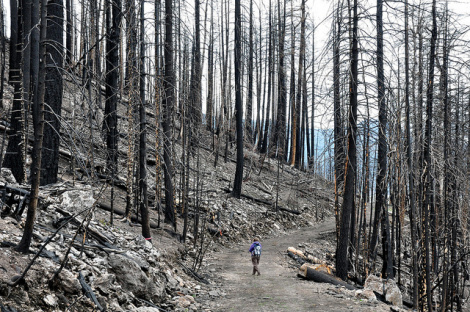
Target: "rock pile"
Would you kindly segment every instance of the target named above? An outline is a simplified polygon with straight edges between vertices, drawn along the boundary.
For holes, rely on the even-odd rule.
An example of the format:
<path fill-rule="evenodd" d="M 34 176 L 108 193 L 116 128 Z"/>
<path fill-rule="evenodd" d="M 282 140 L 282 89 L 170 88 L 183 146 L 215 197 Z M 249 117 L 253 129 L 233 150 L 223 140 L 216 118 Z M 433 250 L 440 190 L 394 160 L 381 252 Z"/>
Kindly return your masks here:
<path fill-rule="evenodd" d="M 26 276 L 23 284 L 13 288 L 7 285 L 13 276 L 20 275 L 33 256 L 20 254 L 8 247 L 17 244 L 22 234 L 21 223 L 10 217 L 0 219 L 0 241 L 3 247 L 0 258 L 0 301 L 5 307 L 9 306 L 20 311 L 90 311 L 94 308 L 104 311 L 156 311 L 157 307 L 164 311 L 198 311 L 202 308 L 195 298 L 210 292 L 212 288 L 195 282 L 174 265 L 174 259 L 178 257 L 179 251 L 168 246 L 157 246 L 143 239 L 140 234 L 126 231 L 92 219 L 89 223 L 87 236 L 82 246 L 83 232 L 72 242 L 73 235 L 79 226 L 72 222 L 62 228 L 51 242 L 47 245 Z M 84 186 L 72 191 L 64 191 L 57 197 L 47 196 L 42 200 L 48 202 L 39 213 L 35 229 L 35 240 L 31 246 L 32 252 L 37 252 L 48 236 L 56 230 L 56 226 L 64 222 L 63 215 L 91 208 L 94 202 L 92 188 Z M 66 258 L 67 263 L 52 284 L 51 279 Z M 86 286 L 93 295 L 84 296 Z M 95 302 L 88 297 L 97 298 Z M 95 232 L 102 238 L 97 239 Z M 109 243 L 103 243 L 103 238 Z"/>

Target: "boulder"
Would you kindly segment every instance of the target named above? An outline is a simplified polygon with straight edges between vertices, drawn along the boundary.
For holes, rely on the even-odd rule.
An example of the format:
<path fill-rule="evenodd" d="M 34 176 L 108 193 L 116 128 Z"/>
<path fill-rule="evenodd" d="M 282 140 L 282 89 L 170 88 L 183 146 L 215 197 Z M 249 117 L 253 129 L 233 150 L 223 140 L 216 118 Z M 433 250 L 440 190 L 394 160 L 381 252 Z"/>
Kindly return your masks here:
<path fill-rule="evenodd" d="M 378 293 L 384 296 L 386 301 L 389 302 L 395 306 L 401 307 L 403 305 L 403 301 L 401 292 L 396 283 L 393 279 L 386 280 L 373 275 L 370 275 L 366 280 L 364 285 L 364 289 L 369 289 Z"/>
<path fill-rule="evenodd" d="M 364 285 L 364 289 L 369 289 L 378 293 L 383 294 L 384 292 L 384 288 L 383 281 L 381 278 L 374 275 L 369 275 L 366 280 Z"/>
<path fill-rule="evenodd" d="M 81 287 L 79 282 L 77 278 L 73 273 L 66 269 L 64 269 L 58 274 L 59 287 L 61 287 L 65 293 L 73 294 L 77 294 L 81 292 Z"/>
<path fill-rule="evenodd" d="M 355 293 L 355 297 L 359 299 L 365 299 L 369 301 L 373 301 L 377 300 L 376 297 L 375 293 L 372 290 L 368 289 L 363 290 L 361 289 L 362 290 L 357 290 Z"/>
<path fill-rule="evenodd" d="M 390 279 L 384 282 L 385 294 L 384 292 L 385 297 L 385 300 L 395 306 L 401 307 L 403 305 L 403 301 L 401 292 L 395 281 L 392 279 Z"/>
<path fill-rule="evenodd" d="M 67 211 L 72 211 L 76 212 L 78 207 L 80 210 L 91 207 L 95 203 L 95 199 L 93 197 L 93 192 L 90 188 L 90 190 L 77 190 L 67 191 L 63 193 L 60 198 L 61 202 L 60 207 Z"/>
<path fill-rule="evenodd" d="M 163 295 L 162 288 L 157 288 L 153 280 L 147 277 L 147 275 L 143 272 L 138 264 L 130 259 L 118 254 L 111 254 L 109 257 L 109 264 L 116 277 L 117 282 L 121 284 L 122 288 L 127 291 L 132 292 L 136 297 L 148 300 L 158 301 Z"/>

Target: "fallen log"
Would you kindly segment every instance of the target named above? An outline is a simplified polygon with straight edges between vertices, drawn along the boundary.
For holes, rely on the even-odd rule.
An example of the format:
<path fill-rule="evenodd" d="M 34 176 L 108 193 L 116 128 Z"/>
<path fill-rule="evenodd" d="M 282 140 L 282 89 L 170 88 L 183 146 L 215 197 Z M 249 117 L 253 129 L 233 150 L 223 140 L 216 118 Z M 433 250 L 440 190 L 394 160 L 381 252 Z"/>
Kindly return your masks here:
<path fill-rule="evenodd" d="M 91 225 L 88 225 L 87 230 L 86 230 L 88 234 L 94 238 L 101 244 L 107 247 L 117 249 L 116 247 L 112 245 L 112 240 L 101 233 Z M 72 218 L 71 221 L 73 224 L 78 225 L 82 224 L 83 220 L 79 220 L 78 218 L 74 218 L 70 213 L 66 211 L 61 208 L 57 207 L 56 211 L 63 215 L 68 219 L 68 218 Z"/>
<path fill-rule="evenodd" d="M 300 215 L 301 213 L 300 211 L 288 209 L 283 207 L 279 207 L 278 205 L 278 209 L 282 211 L 297 215 Z"/>
<path fill-rule="evenodd" d="M 179 261 L 176 262 L 179 264 L 183 267 L 184 271 L 188 274 L 193 276 L 198 281 L 208 285 L 209 283 L 210 285 L 209 281 L 208 281 L 199 275 L 198 273 L 193 270 L 189 268 Z"/>
<path fill-rule="evenodd" d="M 273 203 L 267 200 L 256 198 L 247 194 L 241 194 L 240 196 L 242 197 L 253 201 L 259 203 L 269 206 L 273 207 Z M 302 214 L 301 213 L 300 211 L 294 210 L 293 210 L 279 206 L 277 208 L 282 211 L 293 214 L 298 215 Z M 222 189 L 227 193 L 230 193 L 231 191 L 230 189 L 226 188 Z"/>
<path fill-rule="evenodd" d="M 105 311 L 105 309 L 101 306 L 96 297 L 93 291 L 89 285 L 86 282 L 82 273 L 80 271 L 78 279 L 85 295 L 87 297 L 91 300 L 100 311 Z"/>
<path fill-rule="evenodd" d="M 287 253 L 289 257 L 293 259 L 301 265 L 303 265 L 306 261 L 301 257 L 295 254 L 290 251 L 287 252 Z"/>
<path fill-rule="evenodd" d="M 110 205 L 101 202 L 97 202 L 97 207 L 106 211 L 110 212 L 112 211 Z M 119 215 L 124 216 L 125 216 L 125 211 L 115 207 L 113 207 L 114 214 L 115 213 Z M 131 221 L 141 224 L 141 218 L 138 218 L 134 215 L 131 216 Z M 150 222 L 150 227 L 154 229 L 159 228 L 157 224 L 155 222 L 151 221 Z"/>
<path fill-rule="evenodd" d="M 287 251 L 292 253 L 292 254 L 296 255 L 306 261 L 315 264 L 325 264 L 325 261 L 322 260 L 312 255 L 305 255 L 302 251 L 297 249 L 293 247 L 288 247 Z"/>
<path fill-rule="evenodd" d="M 338 279 L 335 277 L 317 270 L 309 266 L 305 266 L 305 270 L 299 270 L 298 276 L 304 278 L 304 279 L 313 281 L 319 283 L 329 283 L 335 285 L 343 286 L 348 289 L 351 290 L 355 290 L 359 289 L 359 288 L 355 286 Z"/>

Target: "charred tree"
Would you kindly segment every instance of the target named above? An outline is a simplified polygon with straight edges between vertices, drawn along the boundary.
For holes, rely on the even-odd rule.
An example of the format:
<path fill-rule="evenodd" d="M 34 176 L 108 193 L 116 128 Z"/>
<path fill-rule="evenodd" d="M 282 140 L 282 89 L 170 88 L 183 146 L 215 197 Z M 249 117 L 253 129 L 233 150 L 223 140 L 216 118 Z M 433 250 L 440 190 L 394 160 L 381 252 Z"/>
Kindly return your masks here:
<path fill-rule="evenodd" d="M 3 160 L 2 167 L 10 168 L 16 180 L 20 183 L 24 182 L 26 178 L 25 173 L 25 159 L 24 148 L 21 148 L 24 144 L 23 140 L 24 120 L 22 104 L 21 81 L 20 67 L 22 51 L 22 19 L 19 13 L 19 2 L 15 0 L 10 0 L 10 7 L 11 12 L 10 21 L 10 26 L 11 32 L 10 36 L 9 57 L 9 83 L 13 86 L 14 90 L 10 121 L 10 128 L 8 132 L 8 143 L 5 155 Z"/>
<path fill-rule="evenodd" d="M 383 4 L 382 0 L 377 0 L 377 13 L 376 17 L 377 31 L 377 73 L 379 120 L 378 147 L 378 163 L 377 172 L 376 193 L 375 216 L 371 247 L 371 253 L 375 255 L 375 249 L 377 244 L 378 234 L 378 220 L 381 215 L 382 239 L 382 250 L 384 258 L 382 272 L 383 278 L 393 278 L 393 266 L 390 231 L 390 226 L 389 215 L 387 205 L 387 183 L 386 179 L 387 169 L 387 110 L 385 100 L 384 63 L 383 56 Z"/>
<path fill-rule="evenodd" d="M 351 227 L 351 219 L 355 204 L 355 185 L 357 165 L 356 145 L 357 129 L 357 108 L 358 104 L 357 99 L 358 60 L 358 25 L 357 0 L 354 0 L 353 7 L 351 62 L 349 89 L 349 110 L 348 133 L 348 147 L 346 163 L 345 185 L 344 190 L 344 196 L 341 215 L 341 223 L 338 243 L 336 253 L 336 275 L 345 281 L 347 277 L 349 262 L 349 250 Z"/>
<path fill-rule="evenodd" d="M 253 132 L 252 117 L 253 95 L 253 56 L 254 52 L 253 35 L 253 0 L 250 0 L 249 11 L 249 41 L 248 46 L 249 44 L 248 67 L 248 90 L 246 110 L 245 124 L 246 136 L 249 143 L 253 142 Z"/>
<path fill-rule="evenodd" d="M 139 87 L 140 95 L 139 109 L 140 123 L 139 152 L 139 159 L 140 181 L 139 185 L 140 193 L 140 210 L 142 218 L 142 235 L 146 240 L 151 241 L 149 210 L 148 196 L 147 175 L 147 128 L 146 113 L 145 109 L 146 105 L 146 99 L 145 94 L 146 90 L 145 81 L 145 26 L 144 5 L 145 1 L 141 0 L 140 7 L 140 65 L 139 63 L 140 75 Z"/>
<path fill-rule="evenodd" d="M 200 0 L 195 0 L 195 30 L 193 46 L 193 60 L 191 70 L 191 81 L 189 98 L 190 104 L 190 113 L 189 120 L 190 124 L 189 129 L 191 132 L 190 148 L 194 151 L 197 146 L 199 137 L 198 130 L 201 124 L 201 116 L 202 112 L 201 99 L 201 62 L 200 39 L 200 21 L 199 4 Z"/>
<path fill-rule="evenodd" d="M 48 2 L 47 10 L 48 14 L 47 29 L 46 68 L 45 105 L 44 119 L 45 119 L 43 148 L 41 164 L 42 171 L 41 180 L 41 185 L 45 185 L 57 182 L 59 163 L 60 129 L 60 120 L 62 105 L 62 101 L 63 81 L 62 77 L 63 63 L 63 41 L 64 33 L 62 25 L 64 21 L 63 6 L 63 0 L 52 0 Z"/>
<path fill-rule="evenodd" d="M 432 30 L 429 63 L 428 81 L 426 93 L 426 119 L 423 152 L 423 165 L 422 181 L 424 189 L 423 212 L 422 228 L 424 229 L 424 236 L 422 240 L 422 250 L 424 258 L 423 265 L 423 270 L 424 282 L 421 290 L 421 294 L 426 296 L 422 304 L 426 307 L 428 311 L 433 311 L 433 305 L 431 273 L 431 231 L 430 216 L 433 204 L 431 199 L 432 193 L 431 154 L 432 127 L 433 109 L 434 75 L 434 66 L 436 55 L 437 27 L 436 8 L 436 0 L 432 1 Z"/>
<path fill-rule="evenodd" d="M 114 178 L 117 168 L 118 129 L 117 128 L 117 110 L 119 87 L 119 47 L 120 37 L 121 15 L 121 0 L 108 0 L 106 4 L 106 91 L 105 113 L 103 125 L 103 129 L 106 135 L 107 157 L 107 161 L 106 165 L 109 174 Z"/>
<path fill-rule="evenodd" d="M 235 56 L 234 60 L 235 74 L 235 113 L 236 119 L 237 141 L 237 159 L 234 183 L 232 194 L 235 198 L 240 198 L 242 186 L 244 161 L 243 140 L 243 114 L 241 92 L 241 16 L 240 0 L 235 0 Z"/>
<path fill-rule="evenodd" d="M 340 6 L 338 1 L 338 7 L 333 25 L 334 36 L 333 51 L 333 71 L 334 105 L 334 157 L 335 179 L 335 210 L 336 230 L 337 238 L 339 238 L 340 228 L 340 209 L 339 198 L 342 194 L 344 179 L 344 156 L 342 121 L 341 107 L 340 88 L 340 51 L 341 29 L 341 23 Z"/>
<path fill-rule="evenodd" d="M 271 90 L 273 67 L 273 62 L 272 31 L 272 12 L 271 1 L 269 1 L 269 25 L 268 38 L 269 36 L 268 45 L 268 79 L 267 83 L 268 87 L 267 96 L 267 104 L 264 127 L 262 142 L 260 150 L 260 153 L 265 154 L 268 152 L 268 141 L 270 125 L 270 119 L 271 97 Z M 274 106 L 273 109 L 274 111 Z"/>
<path fill-rule="evenodd" d="M 172 140 L 171 121 L 173 109 L 175 102 L 174 90 L 175 82 L 175 76 L 173 68 L 173 7 L 172 0 L 165 0 L 165 34 L 164 55 L 165 59 L 163 88 L 164 86 L 164 95 L 162 99 L 162 108 L 163 112 L 162 117 L 163 139 L 163 156 L 164 160 L 163 164 L 165 192 L 165 222 L 172 224 L 176 231 L 176 218 L 174 210 L 173 188 L 172 177 L 173 179 L 172 154 Z"/>
<path fill-rule="evenodd" d="M 38 203 L 41 168 L 41 160 L 44 125 L 44 102 L 45 96 L 46 60 L 46 36 L 47 24 L 46 20 L 47 0 L 41 0 L 41 6 L 39 6 L 39 0 L 34 0 L 34 4 L 32 12 L 32 20 L 39 20 L 39 14 L 41 23 L 38 29 L 30 35 L 36 36 L 35 40 L 40 41 L 40 48 L 37 54 L 33 54 L 31 59 L 32 65 L 38 67 L 38 83 L 33 96 L 33 118 L 34 138 L 31 171 L 31 183 L 30 200 L 22 238 L 19 244 L 17 245 L 16 250 L 23 253 L 28 253 L 32 238 L 34 225 Z"/>
<path fill-rule="evenodd" d="M 409 52 L 409 34 L 408 30 L 409 24 L 408 12 L 409 12 L 408 0 L 405 0 L 405 80 L 405 101 L 406 135 L 406 154 L 408 170 L 408 192 L 410 209 L 409 207 L 409 216 L 410 220 L 416 220 L 417 216 L 415 205 L 414 176 L 414 173 L 412 151 L 411 132 L 410 107 L 410 92 L 409 87 L 410 83 Z M 413 283 L 413 293 L 412 298 L 413 306 L 416 310 L 418 307 L 418 262 L 417 255 L 418 247 L 416 222 L 410 222 L 411 238 L 412 269 Z"/>
<path fill-rule="evenodd" d="M 285 67 L 284 60 L 285 62 L 285 51 L 284 51 L 286 23 L 286 1 L 283 1 L 283 8 L 281 11 L 281 1 L 278 2 L 278 77 L 277 94 L 278 98 L 277 115 L 275 126 L 275 131 L 273 131 L 272 143 L 273 153 L 277 153 L 277 157 L 286 162 L 287 153 L 284 149 L 286 140 L 286 115 L 287 95 Z"/>

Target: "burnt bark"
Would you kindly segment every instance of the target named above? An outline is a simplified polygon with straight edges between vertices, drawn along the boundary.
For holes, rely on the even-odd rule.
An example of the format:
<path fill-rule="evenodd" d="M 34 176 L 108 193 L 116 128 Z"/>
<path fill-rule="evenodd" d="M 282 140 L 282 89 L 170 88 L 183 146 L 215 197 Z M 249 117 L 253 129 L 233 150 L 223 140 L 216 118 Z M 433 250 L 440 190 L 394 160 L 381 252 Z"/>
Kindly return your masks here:
<path fill-rule="evenodd" d="M 62 77 L 63 63 L 63 24 L 64 20 L 63 7 L 63 0 L 52 0 L 48 2 L 47 10 L 48 14 L 47 29 L 46 66 L 45 109 L 44 118 L 46 123 L 44 129 L 44 133 L 43 150 L 41 164 L 42 173 L 41 178 L 41 185 L 45 185 L 57 182 L 59 163 L 60 129 L 60 120 L 62 105 L 62 101 L 63 81 Z"/>

